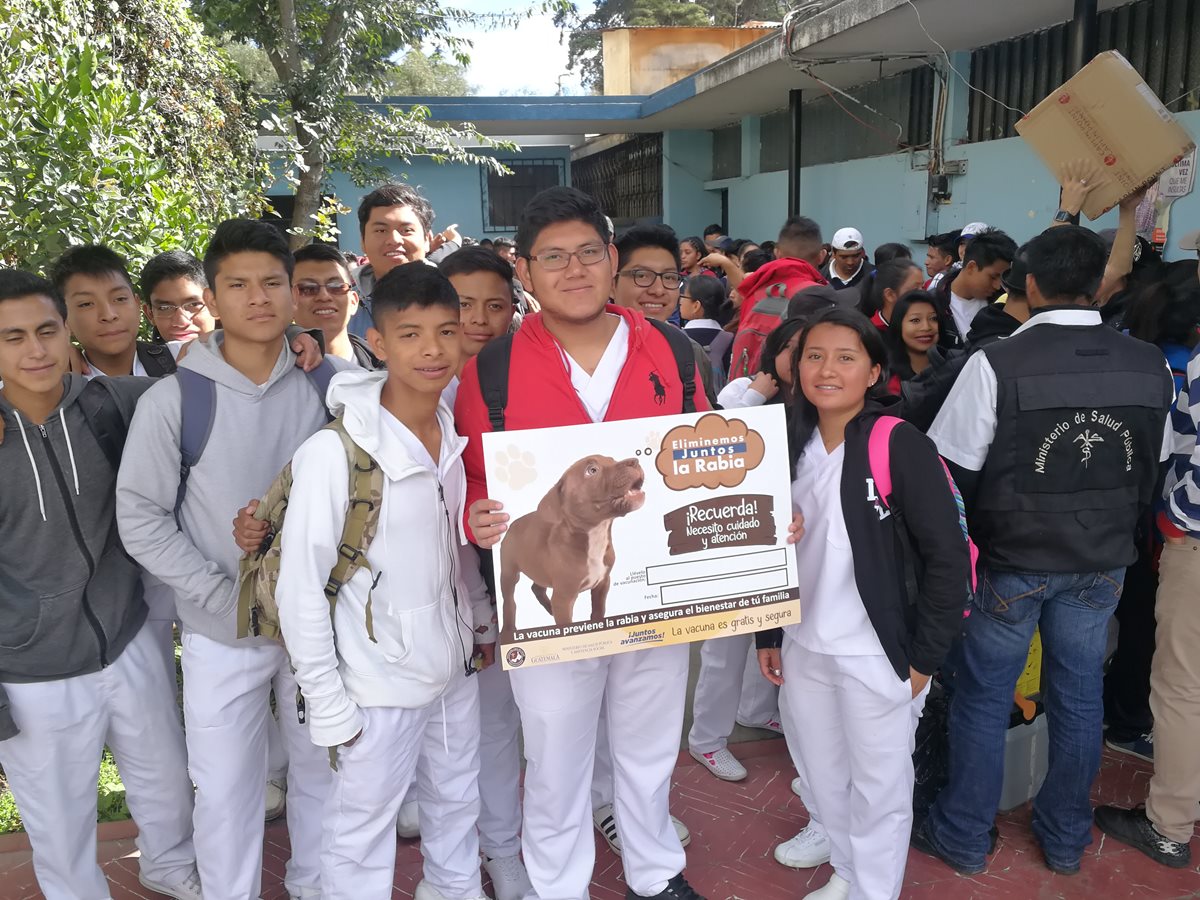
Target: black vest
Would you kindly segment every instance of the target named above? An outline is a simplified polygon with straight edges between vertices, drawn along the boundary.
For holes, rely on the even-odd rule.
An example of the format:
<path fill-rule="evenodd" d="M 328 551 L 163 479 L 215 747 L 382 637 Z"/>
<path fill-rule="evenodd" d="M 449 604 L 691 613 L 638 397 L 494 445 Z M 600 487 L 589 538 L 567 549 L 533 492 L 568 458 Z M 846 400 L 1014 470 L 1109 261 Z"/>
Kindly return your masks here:
<path fill-rule="evenodd" d="M 1109 570 L 1129 565 L 1136 559 L 1134 532 L 1139 511 L 1152 501 L 1167 414 L 1174 397 L 1173 383 L 1160 349 L 1100 325 L 1063 325 L 1046 323 L 983 348 L 997 378 L 997 428 L 981 477 L 972 524 L 973 536 L 987 562 L 998 568 L 1034 572 L 1078 573 Z"/>

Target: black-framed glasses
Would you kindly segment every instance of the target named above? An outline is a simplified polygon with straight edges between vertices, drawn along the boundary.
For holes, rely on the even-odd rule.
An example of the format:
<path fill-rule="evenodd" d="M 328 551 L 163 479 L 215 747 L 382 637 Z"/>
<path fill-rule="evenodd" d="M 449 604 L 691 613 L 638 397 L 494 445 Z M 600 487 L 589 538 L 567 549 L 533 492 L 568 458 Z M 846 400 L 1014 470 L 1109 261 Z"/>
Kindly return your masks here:
<path fill-rule="evenodd" d="M 178 304 L 162 301 L 152 302 L 151 308 L 155 316 L 167 317 L 173 315 L 177 312 L 182 312 L 187 318 L 193 318 L 206 309 L 206 305 L 201 299 Z"/>
<path fill-rule="evenodd" d="M 354 288 L 352 284 L 338 280 L 332 280 L 322 284 L 315 281 L 304 281 L 296 283 L 296 289 L 301 296 L 308 297 L 317 297 L 324 288 L 331 296 L 338 295 L 345 295 Z"/>
<path fill-rule="evenodd" d="M 585 246 L 574 252 L 556 250 L 535 256 L 528 257 L 529 260 L 539 262 L 546 271 L 553 271 L 566 269 L 570 264 L 572 257 L 577 258 L 583 266 L 591 266 L 597 264 L 608 257 L 608 244 L 593 244 Z"/>
<path fill-rule="evenodd" d="M 677 271 L 657 272 L 647 269 L 636 268 L 619 272 L 618 277 L 630 277 L 638 287 L 645 288 L 651 287 L 657 279 L 661 280 L 664 288 L 668 290 L 682 290 L 683 278 Z"/>

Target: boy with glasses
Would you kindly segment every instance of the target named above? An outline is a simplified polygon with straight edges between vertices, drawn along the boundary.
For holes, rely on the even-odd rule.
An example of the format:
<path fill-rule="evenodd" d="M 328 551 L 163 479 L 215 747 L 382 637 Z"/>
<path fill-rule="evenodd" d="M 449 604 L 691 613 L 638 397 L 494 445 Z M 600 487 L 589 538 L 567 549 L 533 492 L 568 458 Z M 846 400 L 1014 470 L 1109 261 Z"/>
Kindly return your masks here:
<path fill-rule="evenodd" d="M 158 254 L 143 266 L 140 279 L 143 313 L 165 343 L 190 341 L 216 329 L 216 321 L 203 299 L 203 292 L 207 285 L 201 262 L 191 254 L 179 249 Z"/>
<path fill-rule="evenodd" d="M 349 322 L 359 309 L 360 301 L 343 255 L 333 246 L 313 243 L 296 251 L 292 288 L 296 305 L 295 322 L 307 329 L 318 329 L 323 333 L 327 353 L 371 370 L 383 367 L 363 338 L 348 331 Z"/>

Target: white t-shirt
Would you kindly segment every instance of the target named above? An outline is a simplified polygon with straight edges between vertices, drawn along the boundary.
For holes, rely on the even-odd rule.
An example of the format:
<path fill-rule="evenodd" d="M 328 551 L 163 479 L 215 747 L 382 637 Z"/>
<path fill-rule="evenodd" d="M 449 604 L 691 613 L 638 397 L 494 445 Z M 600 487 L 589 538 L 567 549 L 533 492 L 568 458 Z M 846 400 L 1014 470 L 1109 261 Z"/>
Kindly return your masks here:
<path fill-rule="evenodd" d="M 580 400 L 593 422 L 600 422 L 604 420 L 619 377 L 628 356 L 629 327 L 623 318 L 619 318 L 618 326 L 594 371 L 590 375 L 563 350 L 559 349 L 569 369 L 572 384 Z"/>
<path fill-rule="evenodd" d="M 89 381 L 94 377 L 102 375 L 110 377 L 116 377 L 129 374 L 140 377 L 149 377 L 139 357 L 135 351 L 132 373 L 109 373 L 101 371 L 93 362 L 87 361 L 91 372 L 84 377 Z M 173 359 L 177 358 L 181 349 L 186 342 L 178 341 L 172 341 L 165 344 Z"/>
<path fill-rule="evenodd" d="M 950 304 L 950 309 L 959 333 L 963 338 L 967 336 L 974 318 L 981 310 L 987 306 L 987 300 L 966 300 L 951 291 Z"/>
<path fill-rule="evenodd" d="M 840 495 L 845 447 L 844 443 L 828 453 L 819 432 L 815 431 L 798 463 L 792 493 L 794 506 L 803 514 L 805 534 L 796 544 L 801 610 L 801 623 L 787 627 L 787 632 L 800 646 L 817 653 L 844 656 L 866 656 L 885 655 L 869 618 L 855 582 L 853 553 L 845 523 Z"/>

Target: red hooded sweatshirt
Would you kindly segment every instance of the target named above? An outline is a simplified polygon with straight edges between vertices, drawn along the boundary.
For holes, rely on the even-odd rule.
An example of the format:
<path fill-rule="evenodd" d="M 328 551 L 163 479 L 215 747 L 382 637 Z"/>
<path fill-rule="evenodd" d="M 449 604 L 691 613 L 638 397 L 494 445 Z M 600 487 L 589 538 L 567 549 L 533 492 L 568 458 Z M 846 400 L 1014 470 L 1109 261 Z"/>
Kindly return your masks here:
<path fill-rule="evenodd" d="M 540 312 L 525 318 L 513 338 L 509 374 L 509 395 L 504 417 L 507 431 L 592 423 L 590 417 L 574 389 L 560 343 L 545 329 Z M 623 317 L 629 327 L 628 355 L 612 395 L 604 421 L 614 421 L 681 413 L 683 404 L 683 390 L 676 361 L 667 340 L 639 312 L 609 304 L 606 312 Z M 487 407 L 481 394 L 475 358 L 469 360 L 462 374 L 455 406 L 456 429 L 469 440 L 463 456 L 467 479 L 467 509 L 474 501 L 488 497 L 481 435 L 491 430 Z M 696 373 L 694 403 L 698 412 L 711 409 Z M 665 390 L 665 398 L 658 394 L 652 375 Z"/>
<path fill-rule="evenodd" d="M 738 293 L 742 299 L 739 318 L 739 329 L 745 326 L 747 318 L 753 309 L 756 293 L 770 284 L 781 283 L 786 284 L 786 296 L 790 297 L 800 290 L 813 285 L 824 285 L 828 282 L 815 267 L 803 260 L 792 258 L 782 258 L 768 263 L 746 277 L 737 287 Z"/>

